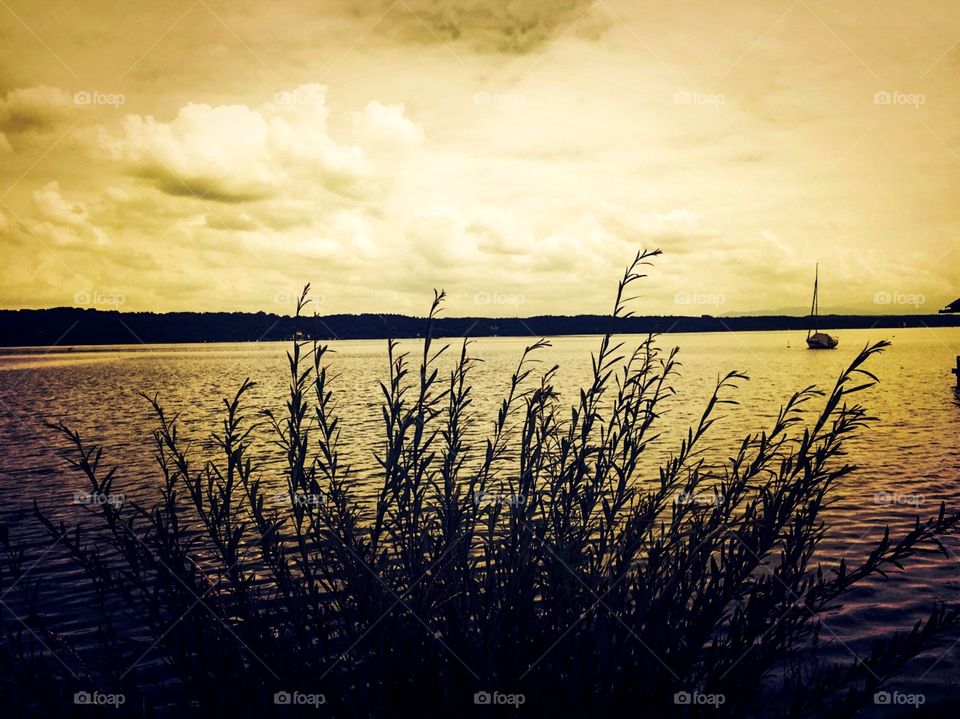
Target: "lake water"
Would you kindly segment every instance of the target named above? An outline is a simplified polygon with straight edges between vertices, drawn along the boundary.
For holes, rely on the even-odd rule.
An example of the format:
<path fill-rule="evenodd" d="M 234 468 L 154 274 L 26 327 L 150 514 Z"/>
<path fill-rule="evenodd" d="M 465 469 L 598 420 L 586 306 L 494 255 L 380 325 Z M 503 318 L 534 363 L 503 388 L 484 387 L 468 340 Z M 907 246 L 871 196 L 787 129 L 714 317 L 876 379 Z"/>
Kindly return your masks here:
<path fill-rule="evenodd" d="M 700 413 L 719 375 L 734 368 L 750 375 L 737 394 L 741 406 L 725 410 L 726 417 L 714 427 L 712 443 L 720 460 L 744 433 L 769 427 L 783 401 L 795 390 L 814 383 L 828 390 L 840 371 L 865 343 L 888 338 L 894 344 L 869 366 L 882 383 L 859 397 L 880 421 L 850 444 L 850 460 L 862 467 L 842 485 L 841 500 L 828 512 L 833 524 L 824 549 L 825 556 L 857 558 L 879 538 L 887 524 L 902 531 L 917 513 L 934 513 L 941 500 L 954 507 L 960 498 L 959 408 L 950 371 L 960 350 L 960 328 L 841 331 L 839 348 L 831 352 L 806 351 L 802 334 L 783 332 L 663 335 L 659 340 L 661 347 L 680 346 L 682 366 L 661 432 L 638 482 L 656 479 L 656 462 L 667 456 Z M 78 476 L 65 471 L 61 443 L 43 422 L 63 419 L 89 440 L 104 445 L 106 462 L 120 465 L 117 490 L 146 500 L 160 484 L 148 439 L 154 424 L 148 405 L 137 393 L 157 394 L 167 410 L 180 412 L 181 429 L 203 453 L 223 411 L 222 401 L 248 377 L 257 383 L 247 404 L 282 411 L 286 384 L 286 343 L 259 343 L 0 349 L 0 500 L 4 519 L 34 551 L 43 552 L 49 541 L 27 515 L 34 500 L 59 517 L 74 517 L 73 492 L 86 489 Z M 925 556 L 913 559 L 907 573 L 868 583 L 842 608 L 825 616 L 832 652 L 861 654 L 867 650 L 873 627 L 909 628 L 938 600 L 960 599 L 960 545 L 949 537 L 950 556 Z M 378 381 L 387 376 L 386 343 L 382 341 L 332 342 L 337 396 L 343 427 L 344 457 L 356 471 L 356 491 L 369 495 L 378 483 L 373 452 L 381 447 Z M 471 354 L 482 359 L 473 375 L 478 433 L 490 425 L 524 346 L 534 338 L 490 338 L 474 341 Z M 598 347 L 598 337 L 562 337 L 540 353 L 544 368 L 559 363 L 558 388 L 571 403 L 590 373 L 590 352 Z M 959 647 L 948 651 L 948 645 L 920 659 L 900 686 L 948 697 L 960 678 Z M 72 616 L 79 627 L 84 598 L 71 593 L 59 551 L 46 555 L 33 573 L 60 579 L 53 611 Z M 284 486 L 279 464 L 268 462 L 261 468 L 266 483 Z M 400 343 L 415 358 L 419 343 L 413 340 Z M 261 432 L 260 447 L 270 456 L 269 438 Z M 641 339 L 626 336 L 628 346 Z"/>

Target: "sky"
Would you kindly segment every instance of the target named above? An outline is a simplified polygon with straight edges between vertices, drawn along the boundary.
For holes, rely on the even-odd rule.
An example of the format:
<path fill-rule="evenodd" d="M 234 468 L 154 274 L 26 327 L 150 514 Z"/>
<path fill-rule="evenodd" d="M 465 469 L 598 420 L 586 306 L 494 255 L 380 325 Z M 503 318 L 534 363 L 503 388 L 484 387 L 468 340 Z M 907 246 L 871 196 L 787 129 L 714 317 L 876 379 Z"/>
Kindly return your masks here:
<path fill-rule="evenodd" d="M 0 308 L 75 306 L 131 311 L 226 310 L 289 313 L 302 285 L 312 283 L 316 311 L 426 313 L 435 287 L 447 290 L 447 315 L 516 316 L 610 312 L 617 279 L 638 248 L 662 248 L 633 308 L 639 314 L 743 314 L 806 311 L 816 263 L 820 262 L 821 312 L 894 313 L 934 312 L 960 295 L 960 9 L 951 1 L 884 2 L 640 0 L 325 0 L 321 2 L 0 0 Z"/>

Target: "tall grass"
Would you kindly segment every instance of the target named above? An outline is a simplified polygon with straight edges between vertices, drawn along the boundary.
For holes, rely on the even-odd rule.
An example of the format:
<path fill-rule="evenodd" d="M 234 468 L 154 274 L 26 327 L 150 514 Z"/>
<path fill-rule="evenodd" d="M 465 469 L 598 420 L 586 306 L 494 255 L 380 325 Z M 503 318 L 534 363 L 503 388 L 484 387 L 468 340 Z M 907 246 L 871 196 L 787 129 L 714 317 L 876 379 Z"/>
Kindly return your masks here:
<path fill-rule="evenodd" d="M 63 716 L 78 691 L 124 694 L 125 703 L 110 714 L 260 716 L 296 713 L 276 692 L 322 695 L 334 716 L 491 714 L 482 691 L 538 715 L 591 715 L 627 709 L 674 714 L 827 716 L 852 714 L 907 662 L 960 622 L 959 610 L 938 606 L 908 633 L 887 633 L 865 659 L 827 665 L 817 658 L 822 613 L 871 575 L 883 575 L 920 551 L 943 550 L 939 537 L 958 528 L 960 516 L 941 510 L 896 539 L 887 533 L 860 564 L 820 567 L 817 549 L 828 531 L 821 513 L 854 468 L 844 457 L 845 443 L 873 420 L 855 397 L 878 381 L 865 367 L 886 341 L 864 348 L 827 393 L 807 386 L 788 398 L 770 428 L 745 435 L 731 457 L 710 456 L 709 431 L 746 376 L 734 371 L 719 379 L 699 418 L 653 478 L 640 472 L 640 461 L 657 436 L 664 401 L 676 392 L 677 350 L 663 352 L 651 335 L 634 347 L 611 335 L 600 338 L 589 381 L 570 406 L 554 389 L 556 369 L 536 363 L 549 342 L 534 342 L 522 353 L 495 419 L 478 443 L 469 341 L 439 347 L 430 332 L 445 297 L 438 293 L 429 312 L 422 350 L 415 358 L 388 342 L 388 375 L 380 385 L 383 431 L 375 502 L 359 499 L 355 476 L 341 458 L 341 432 L 328 345 L 296 339 L 288 354 L 289 391 L 283 413 L 248 407 L 249 380 L 225 402 L 213 460 L 194 459 L 171 416 L 155 397 L 148 397 L 157 421 L 152 440 L 162 497 L 155 505 L 97 503 L 95 528 L 63 526 L 36 509 L 36 517 L 71 557 L 82 578 L 61 591 L 88 591 L 97 624 L 80 649 L 37 606 L 28 556 L 2 531 L 7 562 L 2 588 L 20 593 L 22 613 L 3 612 L 4 692 L 19 712 Z M 94 496 L 118 492 L 118 470 L 104 466 L 102 452 L 63 423 L 53 427 L 72 446 L 70 465 Z M 658 251 L 639 253 L 619 283 L 612 316 L 628 316 L 631 290 Z M 284 457 L 284 507 L 271 500 L 281 479 L 257 462 L 264 425 Z M 442 356 L 454 350 L 453 369 L 441 374 Z M 306 288 L 296 310 L 301 318 L 309 301 Z"/>

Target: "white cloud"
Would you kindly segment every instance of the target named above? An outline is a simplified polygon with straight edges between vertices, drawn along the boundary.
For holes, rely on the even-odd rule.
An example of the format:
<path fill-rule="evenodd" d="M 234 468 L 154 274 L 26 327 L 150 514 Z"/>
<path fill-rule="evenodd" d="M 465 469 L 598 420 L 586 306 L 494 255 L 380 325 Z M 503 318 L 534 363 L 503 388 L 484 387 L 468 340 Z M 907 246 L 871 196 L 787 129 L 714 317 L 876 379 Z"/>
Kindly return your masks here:
<path fill-rule="evenodd" d="M 306 182 L 343 196 L 362 197 L 376 193 L 384 179 L 382 170 L 363 147 L 368 144 L 373 154 L 422 142 L 422 129 L 405 117 L 403 107 L 372 103 L 354 120 L 358 144 L 341 143 L 331 136 L 325 86 L 314 84 L 275 94 L 273 101 L 258 106 L 189 104 L 181 108 L 174 120 L 164 123 L 151 116 L 127 115 L 119 138 L 104 130 L 100 143 L 115 158 L 128 162 L 168 194 L 197 196 L 228 202 L 255 200 L 286 194 L 302 195 Z"/>
<path fill-rule="evenodd" d="M 58 182 L 53 181 L 33 193 L 34 204 L 44 218 L 60 224 L 80 226 L 87 222 L 89 214 L 85 205 L 79 202 L 71 203 L 64 199 Z"/>
<path fill-rule="evenodd" d="M 32 199 L 41 220 L 31 219 L 26 224 L 31 233 L 58 246 L 73 246 L 86 245 L 103 246 L 109 244 L 109 239 L 104 231 L 90 220 L 90 212 L 83 202 L 69 201 L 64 197 L 58 182 L 52 181 L 33 193 Z"/>
<path fill-rule="evenodd" d="M 421 144 L 425 138 L 423 128 L 406 117 L 406 109 L 404 104 L 385 105 L 377 101 L 372 101 L 359 113 L 355 113 L 353 120 L 354 131 L 361 145 L 388 153 L 400 152 Z"/>

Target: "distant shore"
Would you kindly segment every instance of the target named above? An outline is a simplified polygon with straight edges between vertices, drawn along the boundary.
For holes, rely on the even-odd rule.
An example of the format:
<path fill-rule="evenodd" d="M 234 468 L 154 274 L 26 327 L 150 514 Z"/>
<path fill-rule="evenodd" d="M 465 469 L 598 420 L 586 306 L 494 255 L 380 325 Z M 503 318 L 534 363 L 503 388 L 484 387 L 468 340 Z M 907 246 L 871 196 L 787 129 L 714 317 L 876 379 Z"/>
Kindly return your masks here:
<path fill-rule="evenodd" d="M 392 314 L 342 314 L 302 318 L 296 328 L 292 317 L 267 313 L 207 313 L 193 312 L 157 313 L 106 311 L 94 309 L 57 308 L 36 310 L 0 310 L 0 346 L 96 345 L 101 344 L 282 341 L 291 339 L 297 330 L 303 338 L 328 339 L 355 339 L 414 338 L 422 335 L 427 324 L 424 318 Z M 519 318 L 450 317 L 437 320 L 434 327 L 434 337 L 548 336 L 615 333 L 630 334 L 744 331 L 806 330 L 810 319 L 802 316 L 639 316 L 614 320 L 608 316 L 579 315 L 575 316 L 538 316 Z M 818 328 L 825 330 L 960 326 L 960 315 L 924 314 L 920 315 L 826 315 L 819 318 Z"/>

